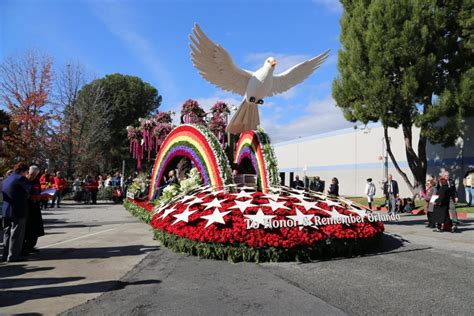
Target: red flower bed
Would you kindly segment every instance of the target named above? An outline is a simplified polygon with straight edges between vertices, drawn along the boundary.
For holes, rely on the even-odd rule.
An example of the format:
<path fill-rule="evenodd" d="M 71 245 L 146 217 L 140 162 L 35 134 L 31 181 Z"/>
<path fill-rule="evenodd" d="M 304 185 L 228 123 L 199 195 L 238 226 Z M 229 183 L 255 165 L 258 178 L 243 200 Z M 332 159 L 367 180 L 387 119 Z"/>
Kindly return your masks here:
<path fill-rule="evenodd" d="M 248 221 L 246 215 L 254 215 L 261 209 L 265 215 L 274 215 L 273 221 L 283 221 L 288 220 L 288 216 L 297 216 L 296 210 L 305 215 L 313 215 L 320 218 L 330 218 L 336 213 L 328 214 L 332 210 L 341 215 L 360 216 L 350 210 L 349 206 L 342 204 L 329 206 L 324 200 L 315 201 L 314 205 L 321 209 L 311 208 L 307 211 L 303 205 L 297 205 L 302 199 L 295 197 L 281 196 L 278 202 L 283 202 L 290 209 L 281 208 L 273 209 L 268 205 L 269 199 L 265 194 L 258 192 L 252 194 L 252 198 L 244 197 L 236 199 L 236 194 L 226 194 L 200 193 L 195 195 L 203 200 L 203 202 L 189 205 L 187 200 L 168 205 L 167 210 L 175 209 L 163 218 L 164 210 L 154 215 L 150 224 L 156 229 L 197 242 L 206 243 L 218 243 L 230 245 L 244 245 L 251 248 L 272 247 L 289 249 L 297 247 L 310 247 L 321 241 L 330 240 L 367 239 L 375 236 L 383 231 L 385 226 L 380 222 L 371 222 L 366 219 L 361 223 L 320 225 L 316 227 L 308 226 L 273 228 L 265 228 L 260 224 L 257 229 L 248 228 Z M 226 224 L 215 222 L 206 227 L 209 221 L 202 216 L 212 215 L 217 207 L 212 207 L 206 210 L 206 203 L 211 202 L 216 197 L 222 204 L 217 208 L 221 213 L 230 212 L 222 217 Z M 236 200 L 245 201 L 251 199 L 256 206 L 247 207 L 242 213 L 238 208 L 231 208 L 236 205 Z M 180 221 L 174 216 L 182 213 L 186 210 L 193 213 L 189 215 L 188 222 Z"/>
<path fill-rule="evenodd" d="M 153 204 L 152 204 L 148 201 L 141 201 L 128 198 L 129 201 L 142 208 L 150 212 L 154 211 L 153 210 Z"/>

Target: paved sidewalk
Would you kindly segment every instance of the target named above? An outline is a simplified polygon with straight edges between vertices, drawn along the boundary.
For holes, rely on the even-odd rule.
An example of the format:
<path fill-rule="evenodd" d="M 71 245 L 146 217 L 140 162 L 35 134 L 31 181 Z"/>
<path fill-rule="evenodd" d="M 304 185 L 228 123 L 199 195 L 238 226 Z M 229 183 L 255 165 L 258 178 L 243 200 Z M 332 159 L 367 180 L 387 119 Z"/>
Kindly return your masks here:
<path fill-rule="evenodd" d="M 72 203 L 66 203 L 60 208 L 48 209 L 43 212 L 46 235 L 39 239 L 38 247 L 41 252 L 31 255 L 26 262 L 0 264 L 0 314 L 37 313 L 53 315 L 85 302 L 111 289 L 127 287 L 128 283 L 118 281 L 151 251 L 159 249 L 158 242 L 153 240 L 149 226 L 140 222 L 129 214 L 121 205 L 83 205 Z"/>
<path fill-rule="evenodd" d="M 460 220 L 460 225 L 455 233 L 447 232 L 433 232 L 433 228 L 427 228 L 427 219 L 426 215 L 419 215 L 415 216 L 411 215 L 401 215 L 401 220 L 396 222 L 385 222 L 385 232 L 402 239 L 407 243 L 411 243 L 428 246 L 435 249 L 454 251 L 458 251 L 460 250 L 474 254 L 474 214 L 468 213 L 466 219 Z"/>

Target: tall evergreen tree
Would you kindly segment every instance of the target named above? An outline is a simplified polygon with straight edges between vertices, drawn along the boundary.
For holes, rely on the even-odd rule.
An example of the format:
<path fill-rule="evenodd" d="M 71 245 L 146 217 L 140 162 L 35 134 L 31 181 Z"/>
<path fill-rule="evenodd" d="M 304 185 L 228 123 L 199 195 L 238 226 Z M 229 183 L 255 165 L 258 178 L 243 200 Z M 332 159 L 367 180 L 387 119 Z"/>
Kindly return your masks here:
<path fill-rule="evenodd" d="M 131 161 L 129 150 L 126 127 L 135 123 L 139 118 L 148 116 L 156 111 L 160 105 L 162 99 L 156 88 L 136 77 L 119 74 L 113 74 L 93 81 L 82 88 L 79 94 L 77 102 L 81 114 L 84 119 L 82 125 L 82 134 L 84 138 L 82 164 L 84 168 L 89 163 L 93 163 L 96 170 L 107 171 L 121 166 L 122 160 Z"/>
<path fill-rule="evenodd" d="M 450 1 L 432 0 L 342 0 L 344 11 L 341 21 L 341 45 L 338 62 L 339 76 L 333 83 L 333 95 L 337 104 L 342 109 L 346 119 L 355 122 L 379 121 L 383 124 L 388 153 L 397 170 L 415 194 L 420 186 L 424 186 L 427 170 L 427 160 L 426 147 L 428 141 L 446 146 L 452 146 L 457 138 L 463 135 L 465 128 L 464 117 L 474 115 L 473 38 L 473 0 L 454 0 Z M 407 161 L 414 178 L 413 184 L 398 164 L 390 147 L 388 127 L 402 128 L 404 137 Z M 422 130 L 418 142 L 414 144 L 413 127 L 418 127 Z"/>

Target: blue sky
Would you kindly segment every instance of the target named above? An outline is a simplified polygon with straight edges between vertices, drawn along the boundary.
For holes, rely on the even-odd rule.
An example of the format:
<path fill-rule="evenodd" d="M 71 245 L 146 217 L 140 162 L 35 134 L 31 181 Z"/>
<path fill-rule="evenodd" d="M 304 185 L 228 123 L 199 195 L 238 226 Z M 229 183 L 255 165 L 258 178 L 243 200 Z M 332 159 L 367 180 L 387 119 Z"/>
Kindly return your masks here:
<path fill-rule="evenodd" d="M 334 101 L 331 97 L 331 84 L 337 73 L 337 52 L 339 48 L 339 19 L 342 11 L 338 0 L 223 1 L 211 0 L 154 1 L 148 0 L 129 1 L 14 0 L 1 0 L 0 5 L 0 59 L 34 49 L 53 57 L 56 69 L 72 61 L 81 62 L 92 76 L 101 77 L 114 72 L 138 76 L 158 89 L 163 98 L 162 111 L 172 110 L 177 111 L 185 100 L 191 98 L 198 100 L 205 109 L 220 99 L 230 104 L 239 105 L 242 97 L 222 91 L 202 79 L 192 65 L 189 56 L 188 37 L 195 22 L 199 23 L 206 34 L 214 41 L 222 45 L 231 55 L 237 65 L 250 70 L 257 70 L 268 56 L 274 56 L 279 62 L 276 72 L 282 71 L 297 63 L 331 48 L 331 55 L 324 65 L 302 84 L 280 96 L 267 98 L 264 106 L 260 107 L 262 124 L 274 142 L 282 141 L 352 126 L 342 118 L 341 111 L 334 106 Z"/>

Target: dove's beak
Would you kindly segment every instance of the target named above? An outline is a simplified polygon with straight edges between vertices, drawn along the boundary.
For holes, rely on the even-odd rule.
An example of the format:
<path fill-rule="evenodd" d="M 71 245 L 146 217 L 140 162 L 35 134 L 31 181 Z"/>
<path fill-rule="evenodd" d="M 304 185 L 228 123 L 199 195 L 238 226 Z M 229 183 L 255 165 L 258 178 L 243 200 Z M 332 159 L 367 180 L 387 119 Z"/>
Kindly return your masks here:
<path fill-rule="evenodd" d="M 277 63 L 276 60 L 274 60 L 270 62 L 271 66 L 274 67 L 275 67 Z"/>

